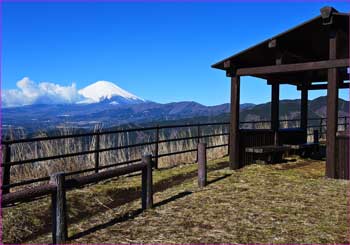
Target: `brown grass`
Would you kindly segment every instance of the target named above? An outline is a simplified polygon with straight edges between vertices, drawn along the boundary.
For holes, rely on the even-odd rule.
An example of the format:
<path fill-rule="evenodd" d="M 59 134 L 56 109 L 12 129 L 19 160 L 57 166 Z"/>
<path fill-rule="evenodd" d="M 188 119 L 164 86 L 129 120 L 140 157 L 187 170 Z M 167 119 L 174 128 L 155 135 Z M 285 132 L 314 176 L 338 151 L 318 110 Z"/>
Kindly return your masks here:
<path fill-rule="evenodd" d="M 11 147 L 11 161 L 16 161 L 41 157 L 53 156 L 91 150 L 95 150 L 96 137 L 87 136 L 89 137 L 82 137 L 62 139 L 14 144 Z M 11 183 L 17 182 L 29 179 L 44 177 L 56 172 L 69 172 L 81 170 L 89 168 L 94 168 L 94 154 L 85 155 L 24 164 L 11 167 Z M 104 135 L 100 136 L 100 149 L 154 141 L 155 137 L 155 130 L 144 133 L 140 132 L 129 132 L 116 134 Z M 100 166 L 102 166 L 141 158 L 144 152 L 149 152 L 155 154 L 155 145 L 145 145 L 147 146 L 129 148 L 125 149 L 102 152 L 99 157 L 100 162 Z M 159 158 L 159 168 L 166 168 L 183 163 L 192 163 L 196 161 L 196 152 L 191 153 L 181 154 Z M 196 149 L 197 144 L 196 140 L 187 140 L 159 144 L 159 154 L 167 153 L 192 149 Z M 160 140 L 169 139 L 197 136 L 194 128 L 179 128 L 181 129 L 160 130 Z M 200 142 L 205 142 L 209 145 L 219 145 L 227 143 L 227 136 L 216 136 L 218 137 L 204 138 Z M 210 159 L 214 159 L 222 157 L 227 153 L 227 146 L 210 150 Z M 217 134 L 225 132 L 225 128 L 219 126 L 210 130 L 210 134 Z M 59 132 L 60 135 L 74 134 L 74 130 L 69 128 L 61 128 Z M 21 135 L 12 136 L 12 138 L 20 138 L 24 136 L 24 131 Z M 21 189 L 24 187 L 16 187 L 11 190 L 13 191 Z M 41 133 L 40 136 L 45 136 L 45 133 Z"/>
<path fill-rule="evenodd" d="M 162 182 L 165 189 L 160 189 L 154 196 L 156 208 L 140 213 L 140 199 L 120 205 L 114 205 L 118 197 L 118 190 L 132 190 L 139 187 L 139 176 L 116 180 L 70 192 L 68 198 L 70 220 L 69 233 L 72 243 L 348 243 L 347 237 L 346 190 L 349 181 L 324 179 L 324 161 L 298 159 L 287 163 L 272 165 L 250 165 L 238 171 L 216 168 L 218 161 L 210 163 L 209 181 L 215 181 L 202 189 L 197 188 L 196 164 L 189 164 L 174 168 L 155 172 L 154 177 L 156 185 Z M 18 224 L 8 221 L 17 215 L 25 223 L 30 215 L 36 214 L 35 210 L 44 210 L 48 208 L 46 201 L 42 200 L 35 203 L 21 205 L 15 208 L 5 209 L 5 238 L 7 242 L 18 242 L 12 233 L 28 232 L 28 225 L 16 230 L 10 226 Z M 52 236 L 48 233 L 30 238 L 27 242 L 42 243 L 49 243 Z M 171 185 L 180 175 L 182 179 L 175 184 Z M 37 217 L 38 228 L 43 225 Z M 80 216 L 73 222 L 74 218 Z"/>

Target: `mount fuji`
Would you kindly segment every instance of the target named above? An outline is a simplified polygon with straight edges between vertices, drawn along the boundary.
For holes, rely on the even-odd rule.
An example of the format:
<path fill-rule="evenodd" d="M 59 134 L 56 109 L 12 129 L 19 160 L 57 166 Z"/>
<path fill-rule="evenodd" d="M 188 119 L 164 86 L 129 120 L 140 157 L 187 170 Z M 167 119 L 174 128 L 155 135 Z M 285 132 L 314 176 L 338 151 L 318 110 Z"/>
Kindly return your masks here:
<path fill-rule="evenodd" d="M 112 105 L 118 105 L 135 104 L 145 102 L 147 101 L 137 96 L 126 91 L 115 84 L 111 82 L 107 81 L 98 81 L 78 91 L 78 94 L 82 96 L 83 100 L 76 102 L 79 104 L 102 103 L 108 103 Z"/>

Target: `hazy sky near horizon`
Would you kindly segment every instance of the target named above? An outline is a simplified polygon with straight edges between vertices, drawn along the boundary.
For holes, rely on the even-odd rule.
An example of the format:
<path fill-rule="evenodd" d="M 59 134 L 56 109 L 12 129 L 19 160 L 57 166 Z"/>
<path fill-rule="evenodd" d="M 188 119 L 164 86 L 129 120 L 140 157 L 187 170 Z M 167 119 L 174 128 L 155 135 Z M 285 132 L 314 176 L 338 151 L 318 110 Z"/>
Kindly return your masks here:
<path fill-rule="evenodd" d="M 53 83 L 58 88 L 64 87 L 80 89 L 99 80 L 112 81 L 122 88 L 142 98 L 162 103 L 178 101 L 194 101 L 207 105 L 226 103 L 230 101 L 230 80 L 225 76 L 225 72 L 209 67 L 214 63 L 290 28 L 319 14 L 320 8 L 328 4 L 343 12 L 350 12 L 350 3 L 343 2 L 263 3 L 255 2 L 207 3 L 161 3 L 151 2 L 147 3 L 89 2 L 72 3 L 67 2 L 55 3 L 38 2 L 34 3 L 6 2 L 2 4 L 2 90 L 17 89 L 16 83 L 26 77 L 38 84 L 44 82 Z M 244 76 L 241 85 L 241 103 L 262 103 L 270 100 L 271 89 L 265 81 Z M 282 86 L 280 99 L 296 99 L 301 96 L 294 86 Z M 310 99 L 326 94 L 326 91 L 311 91 Z M 341 98 L 349 99 L 349 89 L 340 91 Z"/>

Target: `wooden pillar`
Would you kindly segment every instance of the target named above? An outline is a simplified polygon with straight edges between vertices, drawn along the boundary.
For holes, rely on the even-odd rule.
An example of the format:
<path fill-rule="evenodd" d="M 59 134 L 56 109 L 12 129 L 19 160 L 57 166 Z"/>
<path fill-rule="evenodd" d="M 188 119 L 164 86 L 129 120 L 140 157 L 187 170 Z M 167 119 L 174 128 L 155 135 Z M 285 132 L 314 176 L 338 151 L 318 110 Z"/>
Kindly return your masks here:
<path fill-rule="evenodd" d="M 308 118 L 308 90 L 305 85 L 301 88 L 301 92 L 300 117 L 300 128 L 306 130 L 307 130 Z"/>
<path fill-rule="evenodd" d="M 327 97 L 327 131 L 326 140 L 327 144 L 326 155 L 326 177 L 332 178 L 336 178 L 338 174 L 336 170 L 337 169 L 336 154 L 336 140 L 338 109 L 338 86 L 339 76 L 337 68 L 328 69 L 328 74 Z M 337 58 L 337 32 L 331 31 L 330 35 L 329 44 L 329 59 L 332 60 Z"/>
<path fill-rule="evenodd" d="M 231 123 L 230 132 L 230 155 L 229 159 L 231 169 L 238 169 L 240 168 L 239 157 L 239 117 L 240 89 L 240 77 L 235 75 L 235 76 L 231 77 L 231 115 L 230 119 Z"/>
<path fill-rule="evenodd" d="M 279 83 L 277 82 L 272 82 L 271 85 L 272 85 L 271 98 L 271 129 L 273 130 L 274 134 L 274 144 L 277 145 L 279 144 L 278 138 L 279 122 Z"/>

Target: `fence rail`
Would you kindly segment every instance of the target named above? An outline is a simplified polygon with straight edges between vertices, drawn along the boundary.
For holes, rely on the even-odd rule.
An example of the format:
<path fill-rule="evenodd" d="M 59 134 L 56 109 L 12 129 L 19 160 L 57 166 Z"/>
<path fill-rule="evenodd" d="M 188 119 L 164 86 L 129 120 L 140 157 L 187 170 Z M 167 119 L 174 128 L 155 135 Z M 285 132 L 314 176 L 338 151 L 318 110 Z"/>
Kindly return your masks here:
<path fill-rule="evenodd" d="M 76 171 L 68 172 L 67 171 L 66 176 L 78 175 L 84 173 L 93 172 L 97 173 L 101 170 L 125 165 L 141 161 L 141 159 L 133 159 L 126 161 L 100 166 L 99 153 L 125 149 L 146 146 L 154 146 L 155 149 L 154 154 L 155 168 L 158 168 L 158 159 L 164 157 L 192 152 L 196 152 L 198 149 L 188 149 L 180 151 L 161 153 L 159 151 L 159 144 L 179 141 L 194 140 L 198 143 L 202 139 L 221 136 L 228 136 L 228 133 L 212 134 L 201 134 L 202 128 L 208 126 L 227 126 L 230 124 L 225 122 L 223 123 L 209 123 L 193 124 L 173 125 L 149 127 L 136 128 L 117 130 L 101 131 L 88 133 L 57 136 L 39 137 L 26 139 L 2 140 L 3 152 L 3 160 L 0 166 L 3 168 L 3 181 L 1 187 L 4 193 L 9 193 L 11 188 L 50 180 L 50 176 L 30 179 L 11 183 L 10 173 L 12 166 L 39 162 L 58 159 L 85 155 L 94 154 L 94 167 Z M 11 146 L 17 144 L 46 141 L 51 140 L 57 140 L 73 138 L 77 138 L 79 137 L 95 137 L 96 141 L 94 149 L 70 153 L 26 159 L 11 161 Z M 103 148 L 100 147 L 100 136 L 122 133 L 135 132 L 143 132 L 146 131 L 154 131 L 155 134 L 154 141 L 111 147 Z M 160 139 L 160 130 L 167 129 L 174 129 L 177 128 L 196 128 L 197 132 L 197 136 L 164 139 Z M 227 147 L 229 144 L 223 144 L 218 147 Z"/>
<path fill-rule="evenodd" d="M 2 169 L 2 184 L 1 188 L 4 194 L 9 193 L 11 188 L 17 187 L 50 180 L 50 176 L 47 176 L 14 182 L 11 183 L 11 167 L 13 166 L 31 163 L 72 157 L 84 155 L 94 154 L 94 167 L 75 171 L 67 172 L 65 176 L 72 176 L 92 172 L 99 173 L 100 170 L 126 165 L 141 161 L 141 159 L 128 159 L 127 161 L 108 164 L 101 166 L 99 153 L 104 152 L 146 146 L 154 146 L 154 154 L 153 158 L 155 163 L 155 168 L 158 168 L 158 162 L 159 158 L 180 154 L 196 152 L 197 148 L 178 151 L 168 152 L 160 154 L 159 149 L 159 144 L 180 141 L 195 140 L 198 145 L 202 139 L 223 136 L 229 136 L 229 133 L 224 133 L 204 134 L 202 128 L 208 126 L 224 126 L 228 127 L 230 123 L 226 122 L 217 122 L 219 123 L 182 124 L 174 125 L 145 127 L 104 131 L 100 131 L 88 133 L 74 134 L 55 136 L 41 137 L 24 139 L 2 140 L 3 152 L 3 156 L 1 165 Z M 96 142 L 94 149 L 57 155 L 40 157 L 11 161 L 11 146 L 16 144 L 73 138 L 79 137 L 95 137 Z M 101 148 L 100 143 L 100 136 L 105 135 L 133 132 L 143 132 L 146 131 L 154 131 L 155 136 L 153 141 L 105 148 Z M 164 139 L 160 140 L 160 130 L 167 129 L 174 129 L 176 128 L 192 128 L 196 130 L 196 136 L 185 137 Z M 326 118 L 310 118 L 308 128 L 318 128 L 321 138 L 325 131 L 325 126 Z M 248 124 L 254 125 L 250 128 L 255 129 L 257 124 L 265 123 L 266 124 L 272 122 L 264 119 L 264 121 L 246 121 L 240 122 L 241 126 Z M 346 129 L 349 122 L 348 117 L 339 117 L 339 122 L 343 121 L 337 125 L 342 126 Z M 218 145 L 207 146 L 208 149 L 223 147 L 227 147 L 229 143 L 229 137 L 227 137 L 227 143 Z M 287 119 L 285 120 L 280 120 L 280 123 L 290 123 L 294 122 L 296 126 L 300 119 Z M 319 124 L 313 122 L 319 120 Z M 312 132 L 307 134 L 312 135 Z"/>
<path fill-rule="evenodd" d="M 162 126 L 101 132 L 96 132 L 89 134 L 81 134 L 14 140 L 1 142 L 4 147 L 3 152 L 3 162 L 1 166 L 3 169 L 2 198 L 1 202 L 4 207 L 19 202 L 27 202 L 43 196 L 51 195 L 52 219 L 52 236 L 53 244 L 65 243 L 68 238 L 67 226 L 68 226 L 66 202 L 66 191 L 72 189 L 112 178 L 137 172 L 141 172 L 141 201 L 142 209 L 152 208 L 153 204 L 153 191 L 152 168 L 157 168 L 159 158 L 173 155 L 193 152 L 197 152 L 198 172 L 198 187 L 204 187 L 207 183 L 207 150 L 222 147 L 227 147 L 229 144 L 229 137 L 227 143 L 207 146 L 205 142 L 201 142 L 201 139 L 206 138 L 224 136 L 228 136 L 228 133 L 203 134 L 202 126 L 228 126 L 230 123 L 207 123 L 205 124 L 195 124 Z M 97 136 L 94 150 L 59 155 L 39 158 L 27 159 L 20 161 L 11 161 L 11 145 L 37 141 L 58 139 L 76 137 L 82 137 L 85 136 Z M 52 159 L 75 156 L 78 154 L 95 154 L 94 159 L 95 163 L 94 167 L 77 171 L 55 173 L 45 177 L 10 183 L 10 170 L 11 166 Z M 144 131 L 146 130 L 155 130 L 156 134 L 155 141 L 147 142 L 116 147 L 112 147 L 100 149 L 100 142 L 99 136 L 103 134 L 112 134 L 118 132 Z M 122 149 L 133 147 L 143 146 L 146 145 L 155 145 L 155 155 L 147 154 L 143 155 L 141 159 L 136 159 L 100 166 L 99 163 L 99 152 Z M 175 138 L 159 140 L 159 130 L 167 128 L 183 128 L 185 127 L 195 127 L 197 132 L 196 136 Z M 184 140 L 196 140 L 197 146 L 195 149 L 189 149 L 159 154 L 158 144 Z M 9 192 L 11 188 L 30 184 L 44 181 L 49 181 L 48 183 L 14 192 Z M 346 129 L 347 118 L 343 117 L 344 122 L 340 124 Z M 88 175 L 82 176 L 75 176 L 75 175 L 88 172 L 95 172 Z M 119 167 L 106 171 L 98 172 L 100 170 L 114 167 Z M 323 128 L 322 122 L 326 119 L 319 119 Z M 292 122 L 296 120 L 280 120 Z M 72 176 L 72 178 L 66 179 L 67 176 Z M 244 124 L 253 122 L 241 122 Z M 262 121 L 265 123 L 270 121 Z"/>

